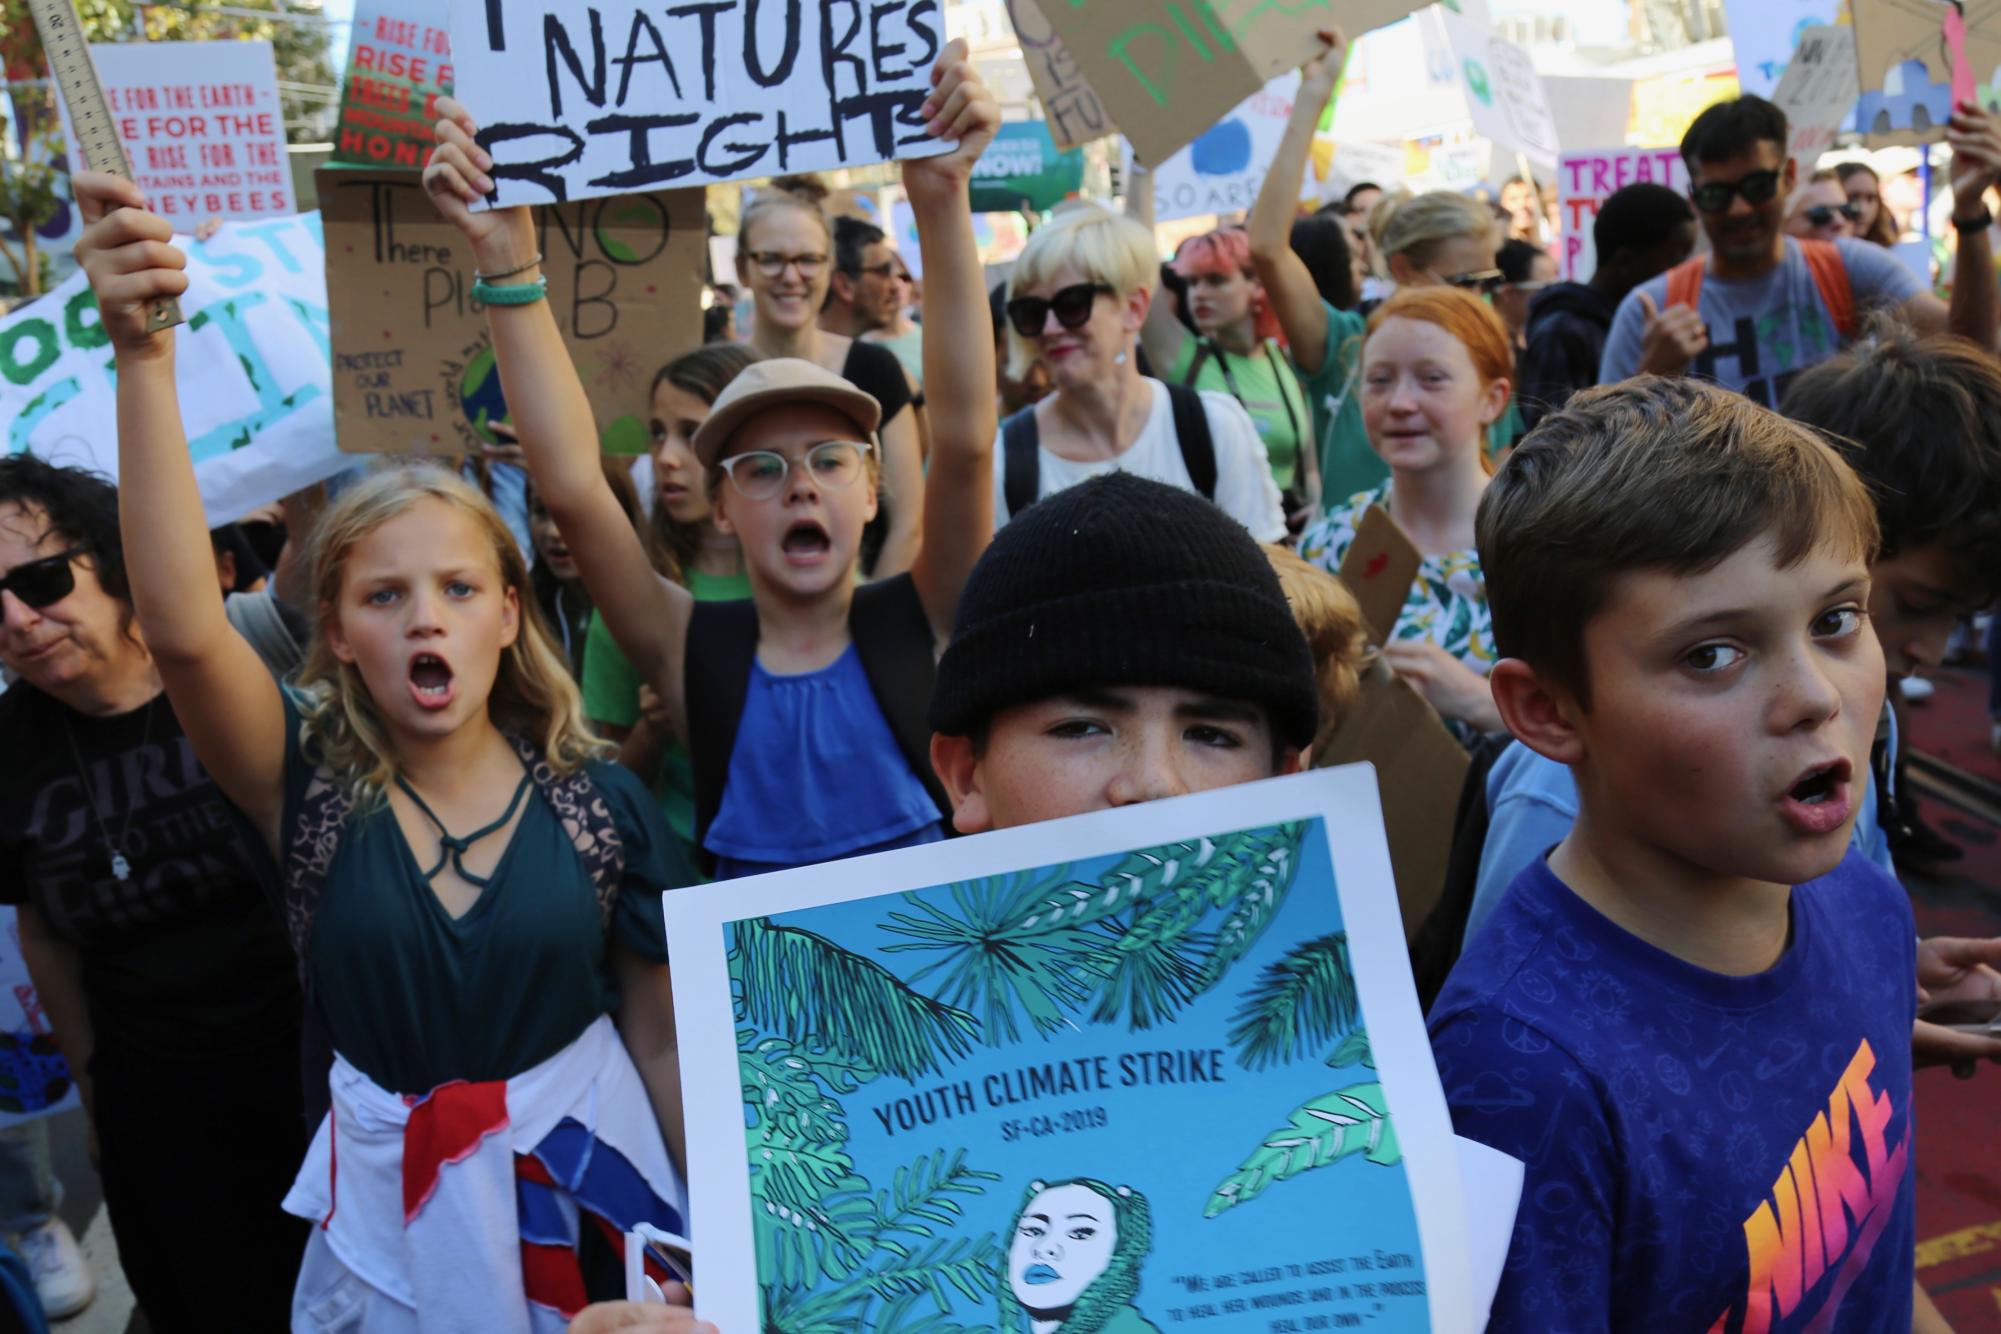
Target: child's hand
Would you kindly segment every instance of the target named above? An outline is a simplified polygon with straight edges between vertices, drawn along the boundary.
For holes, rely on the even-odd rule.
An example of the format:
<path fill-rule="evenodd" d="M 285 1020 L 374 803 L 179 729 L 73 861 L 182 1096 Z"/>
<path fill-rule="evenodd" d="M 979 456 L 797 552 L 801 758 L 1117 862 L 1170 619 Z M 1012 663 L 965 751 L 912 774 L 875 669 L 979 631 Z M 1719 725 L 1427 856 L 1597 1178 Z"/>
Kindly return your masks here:
<path fill-rule="evenodd" d="M 440 117 L 435 127 L 436 143 L 422 177 L 424 187 L 442 216 L 459 228 L 471 243 L 481 271 L 498 273 L 529 261 L 534 255 L 532 221 L 526 205 L 475 212 L 470 208 L 495 187 L 488 173 L 494 165 L 489 154 L 476 143 L 477 125 L 463 106 L 448 96 L 437 101 Z"/>
<path fill-rule="evenodd" d="M 148 332 L 148 308 L 163 297 L 177 297 L 187 292 L 186 256 L 172 244 L 172 224 L 147 210 L 144 192 L 132 181 L 107 174 L 87 171 L 74 174 L 71 186 L 87 227 L 74 250 L 96 296 L 101 325 L 120 357 L 165 355 L 172 349 L 172 330 Z"/>
<path fill-rule="evenodd" d="M 1917 942 L 1917 976 L 1920 1002 L 1935 1002 L 2001 999 L 2001 939 L 1934 937 Z M 1980 1059 L 2001 1062 L 2001 1039 L 1968 1033 L 1920 1020 L 1914 1025 L 1913 1044 L 1914 1066 L 1950 1064 L 1961 1077 L 1971 1077 Z"/>
<path fill-rule="evenodd" d="M 696 1319 L 687 1306 L 620 1301 L 593 1304 L 584 1308 L 568 1327 L 568 1334 L 720 1334 L 715 1325 Z"/>
<path fill-rule="evenodd" d="M 933 90 L 921 108 L 933 138 L 958 140 L 956 149 L 941 156 L 907 160 L 901 165 L 906 191 L 915 194 L 928 190 L 965 192 L 974 165 L 993 138 L 1000 123 L 1000 109 L 971 62 L 965 39 L 955 39 L 946 46 L 932 69 Z"/>
<path fill-rule="evenodd" d="M 1396 672 L 1418 690 L 1443 718 L 1462 721 L 1484 732 L 1505 730 L 1487 680 L 1434 642 L 1418 640 L 1395 640 L 1383 647 L 1383 658 Z"/>

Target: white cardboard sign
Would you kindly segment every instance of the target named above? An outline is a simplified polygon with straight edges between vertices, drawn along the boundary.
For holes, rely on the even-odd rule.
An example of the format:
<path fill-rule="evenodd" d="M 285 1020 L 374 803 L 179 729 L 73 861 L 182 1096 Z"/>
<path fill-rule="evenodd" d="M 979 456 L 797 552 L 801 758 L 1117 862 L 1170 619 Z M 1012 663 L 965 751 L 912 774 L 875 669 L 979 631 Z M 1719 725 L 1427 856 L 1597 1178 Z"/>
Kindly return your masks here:
<path fill-rule="evenodd" d="M 773 0 L 662 6 L 619 0 L 584 6 L 565 0 L 453 0 L 450 19 L 457 95 L 480 125 L 480 143 L 494 157 L 492 205 L 537 204 L 874 163 L 946 152 L 951 145 L 928 138 L 918 111 L 929 91 L 930 70 L 946 40 L 940 0 Z"/>
<path fill-rule="evenodd" d="M 1855 31 L 1851 26 L 1823 25 L 1803 29 L 1798 45 L 1771 99 L 1786 114 L 1789 132 L 1788 153 L 1798 162 L 1799 178 L 1803 185 L 1821 154 L 1832 147 L 1835 136 L 1850 119 L 1860 94 Z"/>
<path fill-rule="evenodd" d="M 1195 140 L 1174 153 L 1152 171 L 1157 223 L 1194 216 L 1240 212 L 1252 208 L 1292 112 L 1300 77 L 1295 73 L 1272 80 L 1263 90 L 1244 101 Z M 1301 199 L 1317 198 L 1318 188 L 1310 170 L 1302 176 Z M 1128 179 L 1136 158 L 1130 140 L 1121 140 Z"/>
<path fill-rule="evenodd" d="M 1684 194 L 1688 186 L 1687 168 L 1676 148 L 1641 148 L 1621 147 L 1563 153 L 1556 177 L 1560 210 L 1558 259 L 1564 281 L 1586 282 L 1595 270 L 1594 222 L 1601 206 L 1611 194 L 1629 185 L 1651 182 Z"/>
<path fill-rule="evenodd" d="M 1443 24 L 1459 73 L 1468 111 L 1477 133 L 1542 165 L 1556 166 L 1561 151 L 1555 119 L 1528 54 L 1522 48 L 1454 12 L 1442 8 L 1436 11 Z"/>

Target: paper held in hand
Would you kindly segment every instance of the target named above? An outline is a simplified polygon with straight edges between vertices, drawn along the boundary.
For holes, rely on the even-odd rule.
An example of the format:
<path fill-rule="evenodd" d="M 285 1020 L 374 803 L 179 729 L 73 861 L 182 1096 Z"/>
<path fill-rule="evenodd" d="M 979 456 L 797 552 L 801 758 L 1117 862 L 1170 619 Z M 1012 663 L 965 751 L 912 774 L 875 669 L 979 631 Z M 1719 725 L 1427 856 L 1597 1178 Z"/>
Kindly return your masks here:
<path fill-rule="evenodd" d="M 773 0 L 662 6 L 619 0 L 584 6 L 567 0 L 452 0 L 451 31 L 456 93 L 480 126 L 480 143 L 494 158 L 492 206 L 545 203 L 936 155 L 952 147 L 927 135 L 918 111 L 929 92 L 931 68 L 947 40 L 940 0 Z"/>

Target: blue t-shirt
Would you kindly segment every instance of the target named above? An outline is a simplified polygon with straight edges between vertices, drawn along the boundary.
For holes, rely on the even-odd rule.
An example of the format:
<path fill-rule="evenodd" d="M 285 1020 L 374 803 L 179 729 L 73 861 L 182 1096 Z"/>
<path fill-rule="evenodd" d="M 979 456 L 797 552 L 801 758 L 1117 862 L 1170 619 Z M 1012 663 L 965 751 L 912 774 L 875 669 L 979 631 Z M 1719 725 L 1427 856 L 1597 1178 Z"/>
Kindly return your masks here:
<path fill-rule="evenodd" d="M 940 811 L 902 753 L 872 689 L 852 643 L 833 664 L 813 672 L 777 676 L 755 662 L 718 814 L 707 831 L 703 845 L 717 857 L 717 879 L 727 879 L 938 840 L 944 836 Z"/>
<path fill-rule="evenodd" d="M 1786 238 L 1782 262 L 1760 277 L 1741 281 L 1719 280 L 1713 272 L 1705 273 L 1698 304 L 1709 335 L 1708 346 L 1690 365 L 1691 373 L 1741 393 L 1764 406 L 1777 408 L 1790 377 L 1840 351 L 1841 341 L 1796 239 Z M 1888 249 L 1846 237 L 1835 242 L 1844 265 L 1858 316 L 1901 304 L 1924 290 L 1920 280 Z M 1611 383 L 1636 375 L 1641 361 L 1645 317 L 1639 297 L 1644 291 L 1659 309 L 1666 306 L 1667 275 L 1662 275 L 1637 287 L 1621 301 L 1608 336 L 1600 368 L 1600 383 Z"/>
<path fill-rule="evenodd" d="M 1522 1199 L 1489 1331 L 1555 1334 L 1584 1330 L 1881 1331 L 1910 1329 L 1915 1246 L 1911 1045 L 1916 986 L 1913 918 L 1906 895 L 1887 875 L 1851 851 L 1832 873 L 1793 889 L 1789 948 L 1769 971 L 1749 977 L 1723 976 L 1686 963 L 1619 928 L 1578 897 L 1539 859 L 1510 887 L 1488 928 L 1459 960 L 1429 1017 L 1434 1055 L 1457 1132 L 1525 1161 Z"/>

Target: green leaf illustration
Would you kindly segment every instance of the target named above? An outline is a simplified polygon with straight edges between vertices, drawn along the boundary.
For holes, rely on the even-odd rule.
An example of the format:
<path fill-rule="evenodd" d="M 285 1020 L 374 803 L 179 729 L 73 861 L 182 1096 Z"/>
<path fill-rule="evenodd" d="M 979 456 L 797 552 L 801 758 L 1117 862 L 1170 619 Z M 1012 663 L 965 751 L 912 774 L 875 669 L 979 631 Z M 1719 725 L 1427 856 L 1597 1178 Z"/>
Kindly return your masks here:
<path fill-rule="evenodd" d="M 1345 934 L 1335 933 L 1302 943 L 1263 970 L 1234 1013 L 1229 1039 L 1238 1050 L 1238 1063 L 1253 1071 L 1292 1061 L 1304 1051 L 1351 1032 L 1361 1019 Z"/>
<path fill-rule="evenodd" d="M 781 1038 L 756 1039 L 755 1030 L 740 1030 L 738 1060 L 745 1102 L 759 1123 L 783 1135 L 825 1143 L 845 1143 L 849 1133 L 843 1108 L 829 1093 L 854 1091 L 873 1072 L 805 1043 L 793 1043 Z"/>
<path fill-rule="evenodd" d="M 1325 1064 L 1334 1068 L 1344 1068 L 1358 1064 L 1371 1069 L 1375 1068 L 1368 1037 L 1365 1031 L 1358 1028 L 1348 1034 L 1328 1057 Z"/>
<path fill-rule="evenodd" d="M 1235 1172 L 1221 1182 L 1205 1207 L 1204 1217 L 1213 1218 L 1229 1209 L 1257 1198 L 1272 1184 L 1359 1154 L 1380 1165 L 1395 1165 L 1402 1160 L 1380 1083 L 1365 1083 L 1319 1097 L 1295 1109 L 1288 1125 L 1271 1132 Z"/>
<path fill-rule="evenodd" d="M 999 1181 L 999 1174 L 966 1168 L 964 1148 L 948 1154 L 941 1148 L 930 1158 L 896 1169 L 891 1189 L 877 1194 L 876 1206 L 879 1223 L 875 1238 L 876 1245 L 903 1259 L 911 1259 L 911 1247 L 898 1234 L 922 1242 L 934 1239 L 933 1226 L 950 1231 L 962 1222 L 962 1197 L 985 1194 L 981 1183 Z"/>

